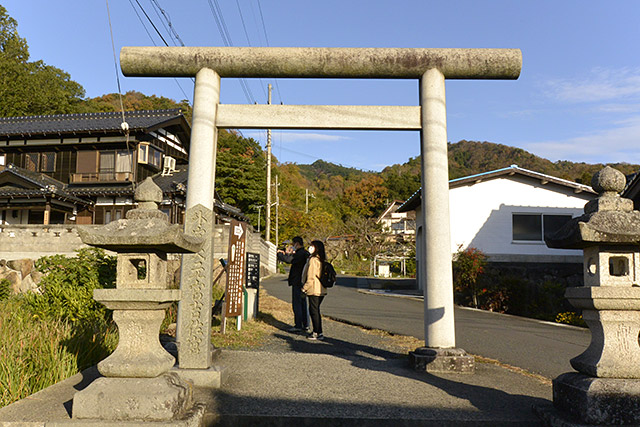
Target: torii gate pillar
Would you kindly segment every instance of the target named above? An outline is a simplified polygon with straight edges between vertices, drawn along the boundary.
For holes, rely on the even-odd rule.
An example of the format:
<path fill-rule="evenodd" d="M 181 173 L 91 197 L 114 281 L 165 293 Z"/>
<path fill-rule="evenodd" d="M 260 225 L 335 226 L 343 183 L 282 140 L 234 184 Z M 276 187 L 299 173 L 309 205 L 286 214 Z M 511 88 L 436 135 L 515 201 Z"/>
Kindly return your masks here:
<path fill-rule="evenodd" d="M 215 177 L 216 128 L 396 130 L 420 130 L 421 139 L 424 239 L 419 251 L 426 278 L 424 289 L 425 305 L 425 345 L 410 354 L 416 368 L 433 372 L 448 371 L 473 372 L 473 358 L 456 347 L 454 321 L 450 234 L 445 85 L 445 79 L 518 79 L 523 58 L 519 49 L 295 48 L 143 47 L 124 47 L 121 52 L 121 68 L 126 76 L 171 77 L 197 77 L 194 105 L 194 120 L 191 146 L 186 231 L 194 229 L 194 221 L 201 225 L 204 217 L 196 209 L 213 210 L 212 200 Z M 296 106 L 274 105 L 219 105 L 219 77 L 262 78 L 354 78 L 418 79 L 420 83 L 420 106 Z M 211 285 L 212 255 L 205 250 L 196 264 L 198 269 L 183 265 L 181 312 L 186 302 L 197 309 L 193 314 L 180 313 L 179 338 L 182 353 L 186 342 L 192 342 L 196 354 L 185 357 L 179 353 L 180 368 L 206 370 L 210 363 L 210 331 L 204 318 L 211 315 Z M 204 268 L 202 275 L 192 272 Z"/>

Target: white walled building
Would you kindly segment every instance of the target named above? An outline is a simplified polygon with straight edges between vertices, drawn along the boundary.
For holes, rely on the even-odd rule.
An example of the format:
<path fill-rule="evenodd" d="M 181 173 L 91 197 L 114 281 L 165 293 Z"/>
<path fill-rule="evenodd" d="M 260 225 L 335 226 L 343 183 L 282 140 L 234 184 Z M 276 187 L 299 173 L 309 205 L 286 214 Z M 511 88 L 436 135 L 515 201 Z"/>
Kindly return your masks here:
<path fill-rule="evenodd" d="M 511 165 L 510 167 L 462 178 L 450 180 L 450 196 L 451 252 L 455 253 L 461 248 L 474 247 L 485 253 L 491 262 L 562 263 L 582 263 L 582 250 L 564 250 L 548 248 L 544 242 L 544 235 L 555 231 L 569 219 L 583 214 L 584 204 L 598 196 L 591 187 Z M 398 212 L 416 211 L 416 259 L 420 259 L 421 241 L 424 237 L 423 231 L 420 189 L 399 208 Z"/>
<path fill-rule="evenodd" d="M 401 235 L 404 237 L 414 236 L 415 232 L 415 214 L 413 211 L 405 212 L 398 212 L 398 208 L 404 203 L 402 201 L 396 200 L 391 203 L 379 217 L 377 222 L 381 224 L 384 232 L 393 235 Z"/>

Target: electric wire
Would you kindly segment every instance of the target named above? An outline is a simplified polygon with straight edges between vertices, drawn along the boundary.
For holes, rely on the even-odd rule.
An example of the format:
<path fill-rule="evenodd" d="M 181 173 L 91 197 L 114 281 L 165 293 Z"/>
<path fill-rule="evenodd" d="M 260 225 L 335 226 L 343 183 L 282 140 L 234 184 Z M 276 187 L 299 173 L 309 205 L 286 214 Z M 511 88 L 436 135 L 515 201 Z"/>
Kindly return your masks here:
<path fill-rule="evenodd" d="M 166 22 L 168 26 L 167 33 L 168 31 L 171 37 L 179 42 L 180 45 L 184 47 L 185 45 L 176 30 L 171 21 L 169 15 L 165 11 L 159 4 L 158 0 L 151 0 L 152 5 L 159 10 L 162 16 Z M 166 25 L 165 28 L 166 30 Z"/>
<path fill-rule="evenodd" d="M 242 26 L 244 31 L 248 46 L 252 46 L 247 29 L 241 7 L 240 6 L 239 0 L 236 0 L 236 3 L 237 7 L 240 17 Z M 260 86 L 266 99 L 268 96 L 266 92 L 264 86 L 264 82 L 263 84 L 262 79 L 258 79 L 260 83 Z"/>
<path fill-rule="evenodd" d="M 133 157 L 130 152 L 129 141 L 130 133 L 130 129 L 128 123 L 126 122 L 123 101 L 121 86 L 119 76 L 118 67 L 113 30 L 111 19 L 109 4 L 108 0 L 106 0 L 106 4 L 110 34 L 111 41 L 114 61 L 114 66 L 116 77 L 122 118 L 121 128 L 125 136 L 125 141 L 127 152 L 130 162 L 130 170 L 133 171 Z"/>
<path fill-rule="evenodd" d="M 160 32 L 147 13 L 138 0 L 135 0 L 138 5 L 140 9 L 143 13 L 160 38 L 166 46 L 170 46 L 168 44 Z"/>
<path fill-rule="evenodd" d="M 209 7 L 215 20 L 224 43 L 228 47 L 233 46 L 232 40 L 222 13 L 221 9 L 217 0 L 208 0 Z M 256 102 L 251 90 L 244 78 L 239 79 L 240 85 L 244 93 L 247 100 L 250 104 L 255 104 Z"/>
<path fill-rule="evenodd" d="M 267 33 L 264 17 L 261 6 L 260 0 L 256 0 L 257 2 L 263 30 L 267 47 L 271 46 L 270 45 Z M 284 103 L 283 100 L 279 86 L 278 81 L 278 79 L 274 79 L 274 81 L 280 102 L 282 104 Z"/>
<path fill-rule="evenodd" d="M 133 0 L 128 0 L 135 13 L 148 36 L 154 46 L 158 46 L 148 30 L 142 18 L 139 14 L 134 4 L 133 5 Z M 138 0 L 135 0 L 138 5 L 140 9 L 147 18 L 151 24 L 165 44 L 165 46 L 169 46 L 166 41 L 159 32 Z M 189 97 L 184 90 L 177 79 L 173 77 L 173 79 L 179 88 L 185 99 L 189 102 Z"/>

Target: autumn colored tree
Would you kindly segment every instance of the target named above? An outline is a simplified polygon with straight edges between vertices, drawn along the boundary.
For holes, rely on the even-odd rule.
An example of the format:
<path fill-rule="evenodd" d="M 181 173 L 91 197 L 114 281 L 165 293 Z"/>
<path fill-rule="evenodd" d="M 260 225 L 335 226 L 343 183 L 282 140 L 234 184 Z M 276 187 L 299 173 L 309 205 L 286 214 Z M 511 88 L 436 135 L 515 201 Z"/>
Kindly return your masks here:
<path fill-rule="evenodd" d="M 383 179 L 379 176 L 375 175 L 371 175 L 364 178 L 356 184 L 351 185 L 345 189 L 343 199 L 344 204 L 348 210 L 348 214 L 367 218 L 372 216 L 384 208 L 388 197 L 388 190 L 384 185 Z"/>
<path fill-rule="evenodd" d="M 485 254 L 476 248 L 470 247 L 463 250 L 460 248 L 454 256 L 453 267 L 453 276 L 454 286 L 457 292 L 465 292 L 470 293 L 472 301 L 473 307 L 478 308 L 478 300 L 479 290 L 476 285 L 479 276 L 483 273 L 487 258 Z"/>

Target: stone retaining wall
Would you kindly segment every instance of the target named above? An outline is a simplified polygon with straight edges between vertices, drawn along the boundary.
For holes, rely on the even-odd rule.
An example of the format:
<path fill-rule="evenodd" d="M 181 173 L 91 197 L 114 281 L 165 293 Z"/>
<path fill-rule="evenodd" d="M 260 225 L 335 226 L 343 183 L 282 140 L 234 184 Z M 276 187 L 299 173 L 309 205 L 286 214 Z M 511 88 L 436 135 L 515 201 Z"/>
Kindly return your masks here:
<path fill-rule="evenodd" d="M 24 292 L 37 289 L 42 274 L 33 270 L 33 261 L 43 256 L 49 256 L 59 254 L 74 257 L 77 250 L 87 247 L 81 240 L 74 225 L 0 225 L 0 279 L 6 278 L 11 282 L 14 293 Z M 247 252 L 260 253 L 261 271 L 261 277 L 275 273 L 276 269 L 276 247 L 272 243 L 264 241 L 258 233 L 250 232 L 247 237 Z M 214 255 L 216 260 L 221 258 L 226 259 L 228 254 L 229 225 L 215 225 L 214 234 Z M 170 255 L 169 276 L 176 286 L 179 281 L 180 255 Z M 215 271 L 219 268 L 220 264 L 216 262 Z"/>

